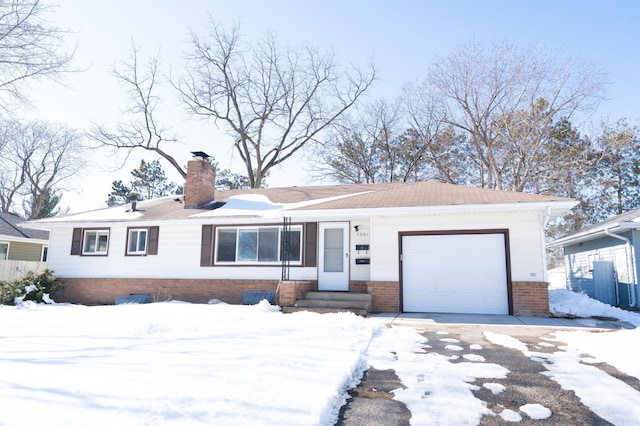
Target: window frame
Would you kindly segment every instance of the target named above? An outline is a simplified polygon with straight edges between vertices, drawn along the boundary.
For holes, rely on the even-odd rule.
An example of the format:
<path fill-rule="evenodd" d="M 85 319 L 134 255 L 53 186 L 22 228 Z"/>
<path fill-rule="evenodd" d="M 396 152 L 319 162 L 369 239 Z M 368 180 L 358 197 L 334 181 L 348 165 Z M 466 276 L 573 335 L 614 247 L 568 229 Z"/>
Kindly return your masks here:
<path fill-rule="evenodd" d="M 7 246 L 6 253 L 4 258 L 0 258 L 0 260 L 8 260 L 9 258 L 9 254 L 11 246 L 10 241 L 0 241 L 0 244 L 2 244 Z"/>
<path fill-rule="evenodd" d="M 82 242 L 81 251 L 81 255 L 86 256 L 108 256 L 110 239 L 110 228 L 88 228 L 83 230 L 81 244 Z M 87 236 L 92 233 L 96 233 L 96 250 L 98 246 L 97 242 L 99 238 L 100 234 L 106 234 L 107 241 L 106 242 L 106 247 L 104 251 L 86 251 L 85 249 L 87 241 Z"/>
<path fill-rule="evenodd" d="M 148 253 L 149 247 L 150 231 L 148 227 L 131 227 L 127 229 L 127 235 L 125 249 L 125 256 L 146 256 Z M 142 230 L 145 234 L 144 241 L 144 250 L 140 251 L 140 250 L 131 251 L 130 247 L 131 236 L 133 232 L 139 233 L 136 239 L 136 250 L 140 244 L 139 234 Z"/>
<path fill-rule="evenodd" d="M 239 226 L 215 226 L 213 238 L 214 246 L 213 253 L 213 265 L 218 266 L 282 266 L 281 248 L 283 225 L 241 225 Z M 267 230 L 274 229 L 278 230 L 277 237 L 277 259 L 273 261 L 261 261 L 258 259 L 260 250 L 260 245 L 259 240 L 260 230 Z M 238 261 L 241 231 L 248 233 L 254 231 L 256 234 L 256 244 L 255 248 L 256 256 L 256 260 L 246 260 Z M 235 251 L 234 256 L 235 260 L 218 260 L 219 254 L 220 232 L 228 231 L 235 230 Z M 291 232 L 297 232 L 299 236 L 298 259 L 289 261 L 291 266 L 303 266 L 304 229 L 302 224 L 291 225 Z"/>

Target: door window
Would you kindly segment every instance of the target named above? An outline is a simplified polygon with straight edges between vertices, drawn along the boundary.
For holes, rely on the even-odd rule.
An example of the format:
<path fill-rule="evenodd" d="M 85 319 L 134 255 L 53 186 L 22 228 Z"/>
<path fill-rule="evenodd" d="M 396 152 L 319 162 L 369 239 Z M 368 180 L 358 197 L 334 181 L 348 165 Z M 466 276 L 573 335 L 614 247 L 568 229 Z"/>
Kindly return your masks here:
<path fill-rule="evenodd" d="M 344 266 L 343 255 L 344 257 L 343 234 L 344 230 L 340 228 L 324 229 L 324 272 L 343 272 Z"/>

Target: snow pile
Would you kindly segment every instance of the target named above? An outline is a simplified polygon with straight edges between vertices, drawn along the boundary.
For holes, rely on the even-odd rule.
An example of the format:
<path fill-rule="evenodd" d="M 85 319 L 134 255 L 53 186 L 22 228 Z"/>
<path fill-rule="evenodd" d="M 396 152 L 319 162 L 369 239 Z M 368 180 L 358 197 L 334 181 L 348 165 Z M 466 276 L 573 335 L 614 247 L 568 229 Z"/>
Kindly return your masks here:
<path fill-rule="evenodd" d="M 640 326 L 640 315 L 606 304 L 591 298 L 585 294 L 576 293 L 569 290 L 559 289 L 549 291 L 550 312 L 556 316 L 571 316 L 587 318 L 595 316 L 618 318 L 635 326 Z"/>
<path fill-rule="evenodd" d="M 552 412 L 547 408 L 539 404 L 525 404 L 518 409 L 523 412 L 527 414 L 531 418 L 540 420 L 548 418 L 552 415 Z"/>
<path fill-rule="evenodd" d="M 156 304 L 88 307 L 63 304 L 51 305 L 28 303 L 18 306 L 0 306 L 0 398 L 1 404 L 0 423 L 4 426 L 31 424 L 66 425 L 70 424 L 173 425 L 247 424 L 256 425 L 331 425 L 335 423 L 340 407 L 345 403 L 348 389 L 356 385 L 366 367 L 366 350 L 378 325 L 351 314 L 322 315 L 307 313 L 284 315 L 265 302 L 255 306 L 201 305 L 173 302 Z"/>

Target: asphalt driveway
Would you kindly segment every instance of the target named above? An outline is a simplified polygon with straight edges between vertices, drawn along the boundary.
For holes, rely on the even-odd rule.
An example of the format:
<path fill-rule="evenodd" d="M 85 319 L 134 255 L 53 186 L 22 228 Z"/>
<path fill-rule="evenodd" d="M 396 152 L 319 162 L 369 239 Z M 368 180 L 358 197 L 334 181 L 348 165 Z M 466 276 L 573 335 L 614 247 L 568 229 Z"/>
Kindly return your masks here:
<path fill-rule="evenodd" d="M 550 321 L 548 325 L 525 325 L 521 318 L 488 316 L 486 319 L 468 316 L 458 317 L 444 315 L 418 318 L 411 315 L 387 320 L 397 326 L 415 327 L 429 342 L 427 351 L 449 356 L 453 353 L 447 348 L 454 339 L 459 346 L 482 345 L 482 355 L 488 363 L 498 364 L 510 370 L 505 379 L 491 379 L 491 383 L 499 383 L 506 388 L 497 394 L 484 387 L 481 379 L 476 379 L 477 390 L 473 391 L 475 397 L 486 402 L 488 408 L 497 413 L 507 409 L 518 412 L 518 408 L 526 404 L 539 404 L 550 409 L 553 415 L 543 420 L 524 418 L 516 424 L 524 425 L 607 425 L 611 424 L 594 413 L 580 401 L 573 391 L 565 390 L 548 376 L 540 373 L 545 371 L 543 364 L 535 361 L 518 350 L 494 344 L 485 337 L 484 332 L 489 331 L 514 337 L 536 352 L 556 352 L 562 349 L 553 344 L 553 332 L 563 329 L 587 328 L 599 332 L 622 327 L 626 328 L 626 324 L 597 319 L 580 322 L 574 320 Z M 404 387 L 393 370 L 376 370 L 371 368 L 365 374 L 358 388 L 350 390 L 351 398 L 342 410 L 337 424 L 345 426 L 382 425 L 410 425 L 411 414 L 403 403 L 394 399 L 393 390 Z M 640 381 L 634 377 L 626 375 L 608 364 L 597 364 L 598 368 L 640 391 Z M 479 425 L 493 425 L 514 424 L 497 416 L 483 416 Z M 542 318 L 535 321 L 558 320 Z M 465 360 L 460 359 L 449 362 L 460 362 Z M 473 325 L 470 320 L 480 321 Z"/>

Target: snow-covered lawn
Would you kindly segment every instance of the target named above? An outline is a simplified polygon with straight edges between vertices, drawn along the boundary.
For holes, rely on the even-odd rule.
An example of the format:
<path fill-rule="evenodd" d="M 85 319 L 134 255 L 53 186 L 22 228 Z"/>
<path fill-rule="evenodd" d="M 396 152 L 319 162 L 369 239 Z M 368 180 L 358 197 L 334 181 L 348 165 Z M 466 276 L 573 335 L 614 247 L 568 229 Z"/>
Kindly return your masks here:
<path fill-rule="evenodd" d="M 509 371 L 502 366 L 485 362 L 481 344 L 460 345 L 452 338 L 448 348 L 465 361 L 452 363 L 450 357 L 429 352 L 429 342 L 410 326 L 385 327 L 380 320 L 365 319 L 349 314 L 283 314 L 265 303 L 254 306 L 202 305 L 173 302 L 152 304 L 91 307 L 64 304 L 50 305 L 27 303 L 17 307 L 0 306 L 0 425 L 46 424 L 51 425 L 198 425 L 221 424 L 282 425 L 334 425 L 349 388 L 355 386 L 367 367 L 394 368 L 407 389 L 394 391 L 396 399 L 403 401 L 412 412 L 412 424 L 476 424 L 483 414 L 491 414 L 485 403 L 472 394 L 474 378 L 484 378 L 486 388 L 497 394 L 505 387 L 490 380 L 507 377 Z M 615 424 L 632 424 L 640 418 L 640 392 L 594 368 L 593 363 L 606 362 L 640 379 L 637 355 L 640 350 L 640 330 L 625 330 L 612 332 L 562 331 L 555 333 L 558 352 L 541 354 L 506 334 L 485 331 L 487 341 L 517 350 L 546 366 L 546 374 L 566 389 L 571 389 L 597 414 Z M 552 309 L 582 316 L 596 315 L 617 317 L 640 327 L 640 316 L 603 305 L 586 297 L 561 290 L 551 291 Z M 504 410 L 499 416 L 513 422 L 526 418 L 545 418 L 553 414 L 540 404 L 527 404 L 518 411 Z"/>

